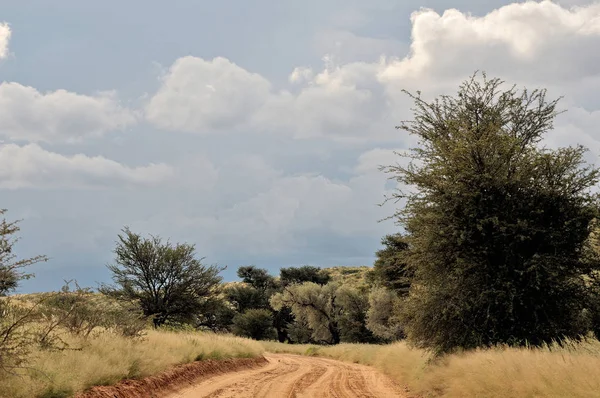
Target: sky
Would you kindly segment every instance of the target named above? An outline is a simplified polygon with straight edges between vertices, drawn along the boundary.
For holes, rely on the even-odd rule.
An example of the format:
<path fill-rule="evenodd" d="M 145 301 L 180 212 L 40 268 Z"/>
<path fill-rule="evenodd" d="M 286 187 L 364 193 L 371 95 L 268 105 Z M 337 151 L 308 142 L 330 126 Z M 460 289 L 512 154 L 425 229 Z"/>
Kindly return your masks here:
<path fill-rule="evenodd" d="M 30 267 L 37 277 L 23 283 L 20 292 L 56 290 L 66 280 L 75 279 L 84 287 L 111 280 L 105 265 L 111 263 L 118 234 L 126 225 L 135 232 L 195 244 L 199 256 L 208 264 L 227 266 L 222 277 L 234 281 L 237 267 L 254 264 L 276 273 L 280 267 L 304 265 L 371 265 L 383 235 L 400 231 L 392 220 L 381 221 L 395 212 L 397 204 L 379 205 L 397 187 L 378 167 L 401 161 L 393 152 L 415 146 L 415 138 L 393 127 L 412 116 L 410 98 L 401 90 L 420 91 L 426 99 L 457 92 L 459 84 L 478 70 L 522 88 L 547 88 L 549 98 L 563 97 L 559 106 L 568 111 L 560 115 L 544 143 L 550 147 L 583 144 L 590 149 L 586 159 L 597 164 L 600 148 L 600 3 L 587 1 L 536 2 L 371 0 L 242 1 L 146 0 L 87 2 L 76 0 L 0 0 L 0 208 L 8 209 L 7 220 L 22 219 L 17 254 L 22 257 L 44 254 L 51 260 Z"/>

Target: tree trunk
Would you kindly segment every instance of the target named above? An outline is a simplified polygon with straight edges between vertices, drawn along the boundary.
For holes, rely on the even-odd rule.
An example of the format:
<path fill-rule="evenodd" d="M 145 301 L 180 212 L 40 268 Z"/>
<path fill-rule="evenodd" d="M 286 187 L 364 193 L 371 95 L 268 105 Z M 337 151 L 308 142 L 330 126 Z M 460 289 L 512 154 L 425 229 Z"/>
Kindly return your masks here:
<path fill-rule="evenodd" d="M 335 345 L 340 343 L 340 332 L 338 327 L 337 322 L 329 322 L 328 327 L 328 329 L 332 337 L 332 344 Z"/>

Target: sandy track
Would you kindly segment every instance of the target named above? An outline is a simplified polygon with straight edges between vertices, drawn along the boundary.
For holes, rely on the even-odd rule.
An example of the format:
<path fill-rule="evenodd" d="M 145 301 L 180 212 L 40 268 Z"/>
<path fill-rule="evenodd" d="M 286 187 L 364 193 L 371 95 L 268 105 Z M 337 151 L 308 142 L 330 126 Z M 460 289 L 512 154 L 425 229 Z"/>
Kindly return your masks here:
<path fill-rule="evenodd" d="M 197 398 L 204 397 L 237 398 L 250 397 L 255 398 L 262 397 L 283 398 L 326 397 L 336 398 L 365 397 L 381 398 L 394 397 L 404 397 L 401 388 L 384 375 L 369 367 L 326 359 L 285 354 L 270 354 L 265 356 L 269 363 L 260 369 L 247 370 L 216 376 L 202 381 L 195 385 L 170 396 L 172 398 Z"/>

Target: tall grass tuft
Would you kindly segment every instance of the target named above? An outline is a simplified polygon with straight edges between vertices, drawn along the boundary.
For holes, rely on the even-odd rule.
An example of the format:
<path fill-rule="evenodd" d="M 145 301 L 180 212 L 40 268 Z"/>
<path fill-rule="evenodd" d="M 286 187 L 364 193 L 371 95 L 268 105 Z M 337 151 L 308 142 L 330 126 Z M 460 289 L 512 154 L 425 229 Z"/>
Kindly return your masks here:
<path fill-rule="evenodd" d="M 343 344 L 335 346 L 292 345 L 273 343 L 263 343 L 265 349 L 270 352 L 284 352 L 305 355 L 315 355 L 350 362 L 374 366 L 403 385 L 407 386 L 412 394 L 427 397 L 463 397 L 502 398 L 507 397 L 588 398 L 600 396 L 600 343 L 596 340 L 589 340 L 582 342 L 574 342 L 568 341 L 562 345 L 554 344 L 538 348 L 512 348 L 505 346 L 488 349 L 483 349 L 450 355 L 437 359 L 433 358 L 424 351 L 410 348 L 402 342 L 389 345 Z"/>
<path fill-rule="evenodd" d="M 127 378 L 139 378 L 157 374 L 175 365 L 192 362 L 196 360 L 259 356 L 264 351 L 260 343 L 248 339 L 204 333 L 156 331 L 149 331 L 144 339 L 131 339 L 108 333 L 87 339 L 70 336 L 68 342 L 70 347 L 76 347 L 81 349 L 54 351 L 39 350 L 34 352 L 28 368 L 20 371 L 18 375 L 7 376 L 3 375 L 0 379 L 0 398 L 67 397 L 96 385 L 110 385 Z"/>

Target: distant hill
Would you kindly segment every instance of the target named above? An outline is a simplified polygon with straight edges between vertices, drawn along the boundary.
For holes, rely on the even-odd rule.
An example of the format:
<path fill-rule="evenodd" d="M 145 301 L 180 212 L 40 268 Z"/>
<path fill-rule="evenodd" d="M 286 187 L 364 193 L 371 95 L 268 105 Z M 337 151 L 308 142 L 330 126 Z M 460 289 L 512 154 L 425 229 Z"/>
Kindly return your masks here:
<path fill-rule="evenodd" d="M 342 284 L 348 285 L 359 288 L 365 288 L 368 286 L 367 279 L 367 275 L 373 268 L 369 266 L 336 266 L 334 267 L 324 268 L 331 276 L 332 280 L 338 282 Z"/>

